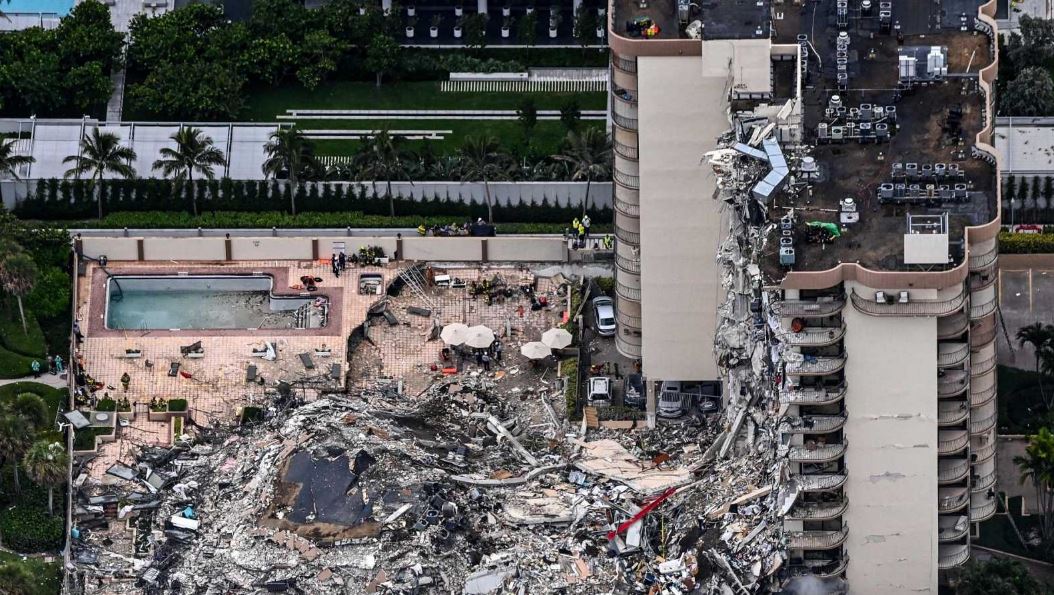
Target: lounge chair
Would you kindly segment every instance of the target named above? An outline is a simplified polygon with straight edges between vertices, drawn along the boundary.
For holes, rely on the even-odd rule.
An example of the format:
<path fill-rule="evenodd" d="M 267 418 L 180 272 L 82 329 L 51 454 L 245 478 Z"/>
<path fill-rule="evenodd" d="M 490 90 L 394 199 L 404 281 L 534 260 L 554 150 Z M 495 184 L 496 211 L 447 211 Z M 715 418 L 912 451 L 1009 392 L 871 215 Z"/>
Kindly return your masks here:
<path fill-rule="evenodd" d="M 178 375 L 181 363 L 177 362 L 172 362 L 169 369 L 168 374 L 169 377 L 175 377 Z"/>
<path fill-rule="evenodd" d="M 246 377 L 246 382 L 254 382 L 257 377 L 257 366 L 253 365 L 249 365 L 247 368 Z"/>
<path fill-rule="evenodd" d="M 302 353 L 298 355 L 306 369 L 310 370 L 315 368 L 313 361 L 309 353 Z"/>
<path fill-rule="evenodd" d="M 341 375 L 341 365 L 335 363 L 330 365 L 329 375 L 331 379 L 340 381 Z"/>

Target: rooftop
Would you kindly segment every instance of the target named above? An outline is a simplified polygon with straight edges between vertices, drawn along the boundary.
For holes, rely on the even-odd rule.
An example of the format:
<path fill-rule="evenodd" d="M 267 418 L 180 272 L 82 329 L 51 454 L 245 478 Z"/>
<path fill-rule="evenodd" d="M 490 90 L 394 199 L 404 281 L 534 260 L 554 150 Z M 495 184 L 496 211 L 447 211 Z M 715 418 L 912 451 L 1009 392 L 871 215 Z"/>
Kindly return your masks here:
<path fill-rule="evenodd" d="M 844 262 L 856 262 L 870 269 L 909 270 L 904 252 L 908 216 L 947 214 L 949 261 L 930 268 L 952 267 L 961 262 L 965 227 L 985 224 L 997 216 L 993 166 L 972 156 L 971 147 L 984 125 L 984 97 L 978 86 L 978 72 L 993 61 L 987 36 L 974 34 L 972 16 L 964 23 L 958 17 L 964 11 L 974 16 L 979 2 L 956 2 L 953 18 L 936 18 L 930 3 L 895 3 L 891 33 L 882 31 L 876 15 L 867 16 L 852 8 L 848 21 L 848 47 L 839 48 L 834 1 L 823 0 L 786 13 L 777 27 L 775 42 L 797 43 L 799 34 L 810 40 L 809 72 L 802 96 L 805 150 L 789 156 L 798 179 L 768 204 L 770 221 L 776 222 L 793 211 L 794 265 L 779 264 L 779 242 L 769 242 L 765 269 L 771 278 L 780 279 L 787 270 L 825 270 Z M 933 82 L 906 82 L 901 56 L 918 57 L 917 71 L 928 71 L 926 48 L 946 48 L 946 73 Z M 936 198 L 900 199 L 901 188 L 895 188 L 897 198 L 880 200 L 882 184 L 903 183 L 907 194 L 915 183 L 924 195 L 930 185 Z M 807 225 L 810 221 L 832 223 L 841 234 L 833 239 Z M 856 205 L 857 223 L 841 215 L 843 200 L 850 197 Z M 919 175 L 894 174 L 895 164 L 917 165 Z M 817 167 L 810 179 L 799 170 L 808 156 Z M 889 140 L 876 142 L 879 123 L 888 125 Z M 840 85 L 836 77 L 840 58 L 848 79 Z M 866 143 L 850 136 L 862 136 L 863 123 L 870 127 Z M 959 196 L 954 195 L 955 183 L 965 184 Z M 942 178 L 931 174 L 935 170 L 950 172 Z M 940 194 L 943 185 L 950 193 Z"/>
<path fill-rule="evenodd" d="M 701 0 L 696 3 L 676 0 L 611 0 L 613 32 L 621 37 L 659 40 L 668 39 L 738 39 L 768 39 L 770 0 Z M 686 32 L 694 29 L 697 21 L 701 25 L 696 36 L 691 35 Z M 657 25 L 658 30 L 646 31 L 651 24 Z"/>

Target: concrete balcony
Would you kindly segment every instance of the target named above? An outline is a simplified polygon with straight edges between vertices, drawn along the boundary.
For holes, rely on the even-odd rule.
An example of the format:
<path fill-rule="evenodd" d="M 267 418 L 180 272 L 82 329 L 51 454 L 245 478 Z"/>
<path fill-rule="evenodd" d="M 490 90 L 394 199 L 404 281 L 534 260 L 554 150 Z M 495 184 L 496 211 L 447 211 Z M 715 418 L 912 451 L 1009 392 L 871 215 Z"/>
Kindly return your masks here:
<path fill-rule="evenodd" d="M 829 296 L 812 300 L 787 300 L 782 302 L 779 312 L 782 317 L 787 318 L 804 318 L 827 317 L 841 312 L 845 305 L 845 299 L 838 297 Z"/>
<path fill-rule="evenodd" d="M 844 485 L 847 480 L 847 475 L 843 473 L 836 473 L 834 474 L 792 474 L 791 478 L 797 482 L 802 492 L 820 492 L 836 490 Z"/>
<path fill-rule="evenodd" d="M 980 353 L 973 353 L 971 360 L 971 365 L 970 370 L 973 381 L 982 376 L 992 373 L 996 369 L 997 355 L 993 349 L 990 354 L 984 355 Z"/>
<path fill-rule="evenodd" d="M 973 494 L 970 501 L 970 516 L 972 522 L 981 522 L 990 518 L 996 514 L 998 501 L 994 496 L 989 498 L 987 492 L 979 492 Z"/>
<path fill-rule="evenodd" d="M 966 477 L 970 470 L 970 460 L 964 455 L 958 458 L 938 458 L 938 482 L 946 484 L 961 481 Z"/>
<path fill-rule="evenodd" d="M 993 375 L 989 375 L 972 383 L 970 389 L 970 403 L 972 408 L 978 408 L 988 404 L 995 399 L 997 392 L 997 386 L 994 381 Z M 992 378 L 985 382 L 984 378 Z"/>
<path fill-rule="evenodd" d="M 838 327 L 806 327 L 798 332 L 791 331 L 780 337 L 785 344 L 792 346 L 802 346 L 815 347 L 831 345 L 842 339 L 845 334 L 845 325 Z"/>
<path fill-rule="evenodd" d="M 614 197 L 614 206 L 617 213 L 621 216 L 625 216 L 635 218 L 639 218 L 639 205 L 635 203 L 626 200 L 616 194 Z"/>
<path fill-rule="evenodd" d="M 616 249 L 615 254 L 615 258 L 616 266 L 621 270 L 631 274 L 640 275 L 640 261 L 638 257 L 629 256 L 621 253 Z M 629 252 L 630 250 L 624 248 L 623 252 Z"/>
<path fill-rule="evenodd" d="M 617 155 L 628 160 L 637 161 L 639 158 L 639 150 L 637 146 L 633 146 L 616 140 L 612 143 L 613 152 Z"/>
<path fill-rule="evenodd" d="M 996 324 L 995 317 L 991 316 L 988 320 L 981 323 L 972 328 L 970 334 L 970 343 L 972 348 L 977 349 L 990 344 L 995 340 L 998 330 Z"/>
<path fill-rule="evenodd" d="M 976 319 L 982 318 L 994 312 L 997 304 L 997 298 L 993 287 L 975 293 L 970 308 L 970 319 Z"/>
<path fill-rule="evenodd" d="M 638 130 L 638 113 L 636 103 L 619 98 L 613 99 L 612 106 L 611 117 L 615 125 L 628 131 L 635 132 Z M 618 97 L 616 94 L 612 97 Z"/>
<path fill-rule="evenodd" d="M 939 340 L 945 340 L 955 338 L 959 336 L 969 328 L 969 318 L 965 312 L 960 311 L 946 317 L 939 317 L 937 323 Z"/>
<path fill-rule="evenodd" d="M 814 445 L 799 445 L 791 446 L 788 453 L 788 461 L 793 462 L 818 463 L 834 461 L 844 456 L 846 449 L 846 444 Z"/>
<path fill-rule="evenodd" d="M 970 345 L 966 342 L 955 342 L 951 343 L 938 343 L 938 367 L 951 367 L 961 364 L 966 361 L 970 354 Z"/>
<path fill-rule="evenodd" d="M 838 558 L 833 560 L 803 560 L 801 564 L 790 565 L 788 568 L 789 573 L 794 576 L 800 576 L 833 577 L 842 575 L 845 572 L 849 559 L 848 555 L 843 555 Z"/>
<path fill-rule="evenodd" d="M 971 479 L 971 492 L 986 492 L 996 484 L 997 476 L 994 460 L 990 460 L 979 463 L 974 466 L 974 475 Z"/>
<path fill-rule="evenodd" d="M 842 400 L 845 396 L 846 390 L 845 384 L 838 387 L 826 388 L 814 388 L 788 389 L 781 392 L 780 401 L 784 403 L 792 405 L 825 405 L 835 403 Z"/>
<path fill-rule="evenodd" d="M 636 90 L 638 86 L 638 80 L 636 72 L 628 72 L 616 65 L 611 71 L 611 77 L 610 84 L 625 89 Z M 634 69 L 636 68 L 634 61 Z"/>
<path fill-rule="evenodd" d="M 642 339 L 639 333 L 628 332 L 619 330 L 621 331 L 616 335 L 615 340 L 616 348 L 620 354 L 631 359 L 639 359 L 642 355 Z"/>
<path fill-rule="evenodd" d="M 623 283 L 619 277 L 616 277 L 616 292 L 617 296 L 631 301 L 640 302 L 641 298 L 641 291 L 639 287 L 634 287 L 627 284 Z"/>
<path fill-rule="evenodd" d="M 785 423 L 781 425 L 781 429 L 786 433 L 795 434 L 822 434 L 836 431 L 845 426 L 847 416 L 843 415 L 805 415 L 798 417 L 788 417 Z"/>
<path fill-rule="evenodd" d="M 938 536 L 940 542 L 947 542 L 956 541 L 963 538 L 968 534 L 970 526 L 970 518 L 966 515 L 938 516 Z"/>
<path fill-rule="evenodd" d="M 633 227 L 639 226 L 639 222 L 636 220 L 621 218 L 616 218 L 614 229 L 614 235 L 620 244 L 633 248 L 639 247 L 640 243 L 640 235 L 639 231 L 634 231 Z"/>
<path fill-rule="evenodd" d="M 841 530 L 835 531 L 786 531 L 787 545 L 788 549 L 809 550 L 826 550 L 840 547 L 846 540 L 848 536 L 848 528 L 844 526 Z"/>
<path fill-rule="evenodd" d="M 997 414 L 995 404 L 992 403 L 981 408 L 975 409 L 970 420 L 970 431 L 971 435 L 982 436 L 990 432 L 995 426 L 997 422 Z"/>
<path fill-rule="evenodd" d="M 946 426 L 956 425 L 966 420 L 970 413 L 970 409 L 965 399 L 958 399 L 954 400 L 943 400 L 938 402 L 938 426 Z"/>
<path fill-rule="evenodd" d="M 848 500 L 844 498 L 831 502 L 811 503 L 807 503 L 796 505 L 789 511 L 785 517 L 788 520 L 805 520 L 816 521 L 836 519 L 844 514 L 848 507 Z"/>
<path fill-rule="evenodd" d="M 938 430 L 938 453 L 941 455 L 950 455 L 961 451 L 965 449 L 969 443 L 970 433 L 966 430 Z"/>
<path fill-rule="evenodd" d="M 918 316 L 922 317 L 937 316 L 948 316 L 958 311 L 965 304 L 966 291 L 959 292 L 953 297 L 945 299 L 913 299 L 909 297 L 908 301 L 901 303 L 897 293 L 886 293 L 887 302 L 878 302 L 874 296 L 866 297 L 853 291 L 850 296 L 853 306 L 861 313 L 872 316 L 890 316 L 903 317 Z"/>
<path fill-rule="evenodd" d="M 970 272 L 982 270 L 992 265 L 996 262 L 998 255 L 998 242 L 996 237 L 970 246 L 969 251 L 969 268 Z"/>
<path fill-rule="evenodd" d="M 640 181 L 639 176 L 632 175 L 624 173 L 616 169 L 613 172 L 613 178 L 616 183 L 633 190 L 640 190 Z"/>
<path fill-rule="evenodd" d="M 949 570 L 960 566 L 966 563 L 970 557 L 970 549 L 968 544 L 958 544 L 954 545 L 939 545 L 939 553 L 938 570 Z"/>
<path fill-rule="evenodd" d="M 995 445 L 995 433 L 991 432 L 987 440 L 982 437 L 973 436 L 971 440 L 971 447 L 970 452 L 974 460 L 975 465 L 981 462 L 991 460 L 995 455 L 996 450 Z"/>
<path fill-rule="evenodd" d="M 967 488 L 963 487 L 955 487 L 945 488 L 938 488 L 938 511 L 942 514 L 956 512 L 965 508 L 969 502 L 969 492 Z"/>
<path fill-rule="evenodd" d="M 802 360 L 787 362 L 785 366 L 785 371 L 787 375 L 796 376 L 821 376 L 835 373 L 844 368 L 846 361 L 845 355 L 839 356 L 805 356 Z"/>
<path fill-rule="evenodd" d="M 971 273 L 969 277 L 969 291 L 974 292 L 985 289 L 994 285 L 998 278 L 997 272 L 994 266 L 989 269 Z"/>
<path fill-rule="evenodd" d="M 951 397 L 963 393 L 969 386 L 969 375 L 967 371 L 963 370 L 950 370 L 938 374 L 938 397 Z"/>
<path fill-rule="evenodd" d="M 636 58 L 628 58 L 620 56 L 612 52 L 611 55 L 611 60 L 612 66 L 616 69 L 626 73 L 633 74 L 637 74 L 637 63 Z"/>

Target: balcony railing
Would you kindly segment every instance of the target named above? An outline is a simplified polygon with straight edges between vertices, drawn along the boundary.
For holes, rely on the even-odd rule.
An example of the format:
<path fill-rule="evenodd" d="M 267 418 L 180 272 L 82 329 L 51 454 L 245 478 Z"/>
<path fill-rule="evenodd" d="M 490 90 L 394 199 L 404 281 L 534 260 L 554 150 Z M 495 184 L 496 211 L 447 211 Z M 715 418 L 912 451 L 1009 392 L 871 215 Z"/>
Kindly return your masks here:
<path fill-rule="evenodd" d="M 980 360 L 971 360 L 971 377 L 979 377 L 989 373 L 995 368 L 997 359 L 996 353 L 993 352 L 990 356 Z"/>
<path fill-rule="evenodd" d="M 833 502 L 810 503 L 800 504 L 792 508 L 787 514 L 785 518 L 791 520 L 829 520 L 834 519 L 844 514 L 848 507 L 848 500 L 844 498 Z"/>
<path fill-rule="evenodd" d="M 997 385 L 993 383 L 990 387 L 975 389 L 971 386 L 970 399 L 971 407 L 977 408 L 987 404 L 995 398 L 997 391 Z"/>
<path fill-rule="evenodd" d="M 619 325 L 639 331 L 642 327 L 642 318 L 638 316 L 633 316 L 625 313 L 620 310 L 616 312 L 616 319 Z"/>
<path fill-rule="evenodd" d="M 970 470 L 970 460 L 964 456 L 963 458 L 943 459 L 938 459 L 938 481 L 942 483 L 948 483 L 958 481 L 964 478 Z"/>
<path fill-rule="evenodd" d="M 631 274 L 640 274 L 640 263 L 639 259 L 625 256 L 621 254 L 616 250 L 615 255 L 615 259 L 617 267 L 620 269 Z"/>
<path fill-rule="evenodd" d="M 639 157 L 639 152 L 638 148 L 615 140 L 612 144 L 615 153 L 620 156 L 627 159 L 636 161 Z"/>
<path fill-rule="evenodd" d="M 995 515 L 997 508 L 997 500 L 993 498 L 982 504 L 975 506 L 971 503 L 970 514 L 972 522 L 981 522 L 987 520 Z"/>
<path fill-rule="evenodd" d="M 970 318 L 975 319 L 982 318 L 990 314 L 995 310 L 997 303 L 997 298 L 993 295 L 990 300 L 980 303 L 975 303 L 970 306 Z"/>
<path fill-rule="evenodd" d="M 970 408 L 965 400 L 947 400 L 938 402 L 938 425 L 943 426 L 955 425 L 960 423 L 965 420 L 970 413 Z"/>
<path fill-rule="evenodd" d="M 615 182 L 631 189 L 639 190 L 640 184 L 639 176 L 630 175 L 622 172 L 616 168 L 613 172 L 613 178 Z"/>
<path fill-rule="evenodd" d="M 948 367 L 960 364 L 970 355 L 970 347 L 968 343 L 963 342 L 961 343 L 946 343 L 938 344 L 938 367 Z"/>
<path fill-rule="evenodd" d="M 614 123 L 618 126 L 624 129 L 635 132 L 638 130 L 638 119 L 621 115 L 612 111 L 611 117 Z"/>
<path fill-rule="evenodd" d="M 845 325 L 837 327 L 806 327 L 798 332 L 787 332 L 780 338 L 785 344 L 793 346 L 824 346 L 833 344 L 842 338 L 845 334 Z"/>
<path fill-rule="evenodd" d="M 988 250 L 974 254 L 975 248 L 971 246 L 969 260 L 969 271 L 975 271 L 983 269 L 993 264 L 996 260 L 998 256 L 998 241 L 993 241 L 991 246 Z"/>
<path fill-rule="evenodd" d="M 816 434 L 829 433 L 842 428 L 846 422 L 846 415 L 804 415 L 799 417 L 788 417 L 784 429 L 786 433 L 799 434 Z"/>
<path fill-rule="evenodd" d="M 982 418 L 978 419 L 971 418 L 970 423 L 970 433 L 974 435 L 983 435 L 990 431 L 996 424 L 997 420 L 997 413 L 993 411 L 992 413 Z"/>
<path fill-rule="evenodd" d="M 970 338 L 970 343 L 972 348 L 978 348 L 990 343 L 995 339 L 997 332 L 997 327 L 993 324 L 989 328 L 981 330 L 971 331 Z"/>
<path fill-rule="evenodd" d="M 972 446 L 971 450 L 971 454 L 975 459 L 975 464 L 989 460 L 995 455 L 995 446 L 994 442 L 989 442 L 988 444 Z"/>
<path fill-rule="evenodd" d="M 950 397 L 962 393 L 969 385 L 968 381 L 969 375 L 967 371 L 963 370 L 948 370 L 938 375 L 938 397 Z"/>
<path fill-rule="evenodd" d="M 971 485 L 971 492 L 983 492 L 989 489 L 995 484 L 997 476 L 996 470 L 994 468 L 989 473 L 973 478 Z"/>
<path fill-rule="evenodd" d="M 790 389 L 782 391 L 781 396 L 781 402 L 794 405 L 824 405 L 837 402 L 844 398 L 846 390 L 845 384 L 841 386 L 823 389 L 812 388 Z"/>
<path fill-rule="evenodd" d="M 994 269 L 984 274 L 978 273 L 971 273 L 969 281 L 969 288 L 971 292 L 976 292 L 991 286 L 995 283 L 998 277 Z"/>
<path fill-rule="evenodd" d="M 815 446 L 799 445 L 790 447 L 788 454 L 788 460 L 792 462 L 827 462 L 835 460 L 843 456 L 846 450 L 846 443 Z"/>
<path fill-rule="evenodd" d="M 806 492 L 818 492 L 829 491 L 837 489 L 844 485 L 847 480 L 846 474 L 795 474 L 791 476 L 798 484 L 801 491 Z"/>
<path fill-rule="evenodd" d="M 939 534 L 939 541 L 944 542 L 956 541 L 965 537 L 969 530 L 970 526 L 970 520 L 968 516 L 964 515 L 956 516 L 943 516 L 938 518 Z"/>
<path fill-rule="evenodd" d="M 828 297 L 815 300 L 787 300 L 782 302 L 780 308 L 780 316 L 789 318 L 798 317 L 802 318 L 817 317 L 827 317 L 838 313 L 844 308 L 845 300 L 839 297 Z"/>
<path fill-rule="evenodd" d="M 939 454 L 944 455 L 952 454 L 963 450 L 969 442 L 969 438 L 970 434 L 965 430 L 938 430 L 938 450 Z"/>
<path fill-rule="evenodd" d="M 853 291 L 850 297 L 855 308 L 862 313 L 872 316 L 947 316 L 959 310 L 964 304 L 966 297 L 965 290 L 952 298 L 941 300 L 933 300 L 913 299 L 909 298 L 907 302 L 901 303 L 897 293 L 887 294 L 887 299 L 891 299 L 893 303 L 880 303 L 874 298 L 868 298 L 860 295 Z"/>
<path fill-rule="evenodd" d="M 634 203 L 629 202 L 615 195 L 614 200 L 615 210 L 621 214 L 633 218 L 639 218 L 639 205 Z"/>
<path fill-rule="evenodd" d="M 948 513 L 957 511 L 965 507 L 969 501 L 969 491 L 965 488 L 938 488 L 938 509 L 940 513 Z"/>
<path fill-rule="evenodd" d="M 617 221 L 614 228 L 615 236 L 620 242 L 636 247 L 640 245 L 640 236 L 639 232 L 630 231 L 619 225 Z"/>
<path fill-rule="evenodd" d="M 642 353 L 642 339 L 638 334 L 619 332 L 615 338 L 615 344 L 619 353 L 629 358 L 636 359 L 641 357 Z"/>
<path fill-rule="evenodd" d="M 842 555 L 839 559 L 831 560 L 804 560 L 802 564 L 788 566 L 789 572 L 794 576 L 804 576 L 831 577 L 838 576 L 845 572 L 849 559 L 848 555 Z"/>
<path fill-rule="evenodd" d="M 966 563 L 970 556 L 970 550 L 969 545 L 965 544 L 957 544 L 959 545 L 939 546 L 939 559 L 938 568 L 941 570 L 948 570 L 962 565 Z"/>
<path fill-rule="evenodd" d="M 833 531 L 792 531 L 786 533 L 789 549 L 817 550 L 832 549 L 840 546 L 846 541 L 848 534 L 848 528 L 844 526 L 841 530 Z"/>
<path fill-rule="evenodd" d="M 845 355 L 828 357 L 824 356 L 805 356 L 801 361 L 791 361 L 786 363 L 785 370 L 787 375 L 802 376 L 811 376 L 831 374 L 839 371 L 845 366 L 846 360 Z"/>
<path fill-rule="evenodd" d="M 618 296 L 631 301 L 640 302 L 641 298 L 641 292 L 640 288 L 635 288 L 618 282 L 618 277 L 616 277 L 616 292 Z"/>
<path fill-rule="evenodd" d="M 624 58 L 612 53 L 612 63 L 614 67 L 624 72 L 631 74 L 637 73 L 637 64 L 635 59 L 630 59 Z"/>
<path fill-rule="evenodd" d="M 942 317 L 938 319 L 938 339 L 949 339 L 954 338 L 960 335 L 968 328 L 969 322 L 969 317 L 963 312 L 957 312 L 949 317 Z"/>

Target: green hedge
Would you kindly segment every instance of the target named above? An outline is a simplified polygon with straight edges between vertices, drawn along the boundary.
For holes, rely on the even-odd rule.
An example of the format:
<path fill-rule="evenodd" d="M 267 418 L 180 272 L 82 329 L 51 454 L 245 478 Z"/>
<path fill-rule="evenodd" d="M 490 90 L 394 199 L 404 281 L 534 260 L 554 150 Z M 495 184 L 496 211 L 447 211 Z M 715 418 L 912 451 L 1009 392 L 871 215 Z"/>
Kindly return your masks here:
<path fill-rule="evenodd" d="M 14 299 L 7 299 L 0 305 L 5 311 L 0 317 L 0 346 L 14 353 L 29 357 L 44 358 L 47 351 L 43 334 L 36 318 L 30 310 L 25 310 L 28 333 L 23 329 L 17 306 Z M 23 298 L 23 306 L 27 305 Z"/>
<path fill-rule="evenodd" d="M 0 379 L 6 379 L 21 378 L 32 374 L 32 370 L 31 366 L 34 359 L 41 362 L 42 372 L 47 363 L 37 358 L 30 357 L 15 353 L 3 347 L 0 347 Z"/>
<path fill-rule="evenodd" d="M 273 181 L 245 181 L 226 178 L 212 181 L 201 180 L 177 190 L 172 180 L 151 179 L 109 180 L 99 185 L 96 192 L 102 199 L 105 212 L 162 211 L 193 212 L 192 199 L 196 196 L 199 211 L 288 212 L 291 203 L 290 188 Z M 19 204 L 15 214 L 24 219 L 63 220 L 97 217 L 98 207 L 84 180 L 63 180 L 49 179 L 38 182 L 35 193 Z M 345 184 L 300 184 L 296 197 L 297 213 L 357 213 L 386 217 L 389 212 L 388 199 L 367 197 L 365 188 L 356 191 Z M 401 216 L 441 216 L 445 218 L 470 219 L 487 216 L 487 206 L 480 202 L 464 202 L 457 195 L 444 199 L 415 200 L 395 198 L 395 211 Z M 569 222 L 581 213 L 580 208 L 543 200 L 539 205 L 498 203 L 494 207 L 496 221 Z M 613 222 L 613 211 L 609 208 L 592 208 L 590 218 L 597 223 Z M 370 226 L 388 227 L 392 224 L 378 224 Z"/>
<path fill-rule="evenodd" d="M 105 398 L 98 401 L 95 408 L 96 411 L 109 412 L 117 411 L 117 404 L 115 400 L 111 398 Z"/>
<path fill-rule="evenodd" d="M 1049 253 L 1054 253 L 1054 233 L 1028 234 L 1001 232 L 998 237 L 999 239 L 999 252 L 1006 254 Z"/>
<path fill-rule="evenodd" d="M 61 488 L 55 490 L 55 510 L 60 513 L 53 516 L 49 515 L 47 509 L 47 493 L 45 489 L 27 485 L 28 481 L 23 477 L 23 493 L 15 498 L 19 504 L 0 511 L 0 534 L 6 547 L 19 552 L 30 553 L 58 550 L 62 548 L 65 533 L 64 528 L 64 517 L 61 513 L 64 506 L 64 492 Z M 5 468 L 5 474 L 10 470 Z"/>
<path fill-rule="evenodd" d="M 187 411 L 188 403 L 186 399 L 170 399 L 168 402 L 168 411 L 175 412 L 183 412 Z"/>
<path fill-rule="evenodd" d="M 579 419 L 577 406 L 579 393 L 579 379 L 578 368 L 579 362 L 578 358 L 573 358 L 562 361 L 560 364 L 561 375 L 566 378 L 567 385 L 565 391 L 567 413 L 568 419 L 573 421 Z"/>

